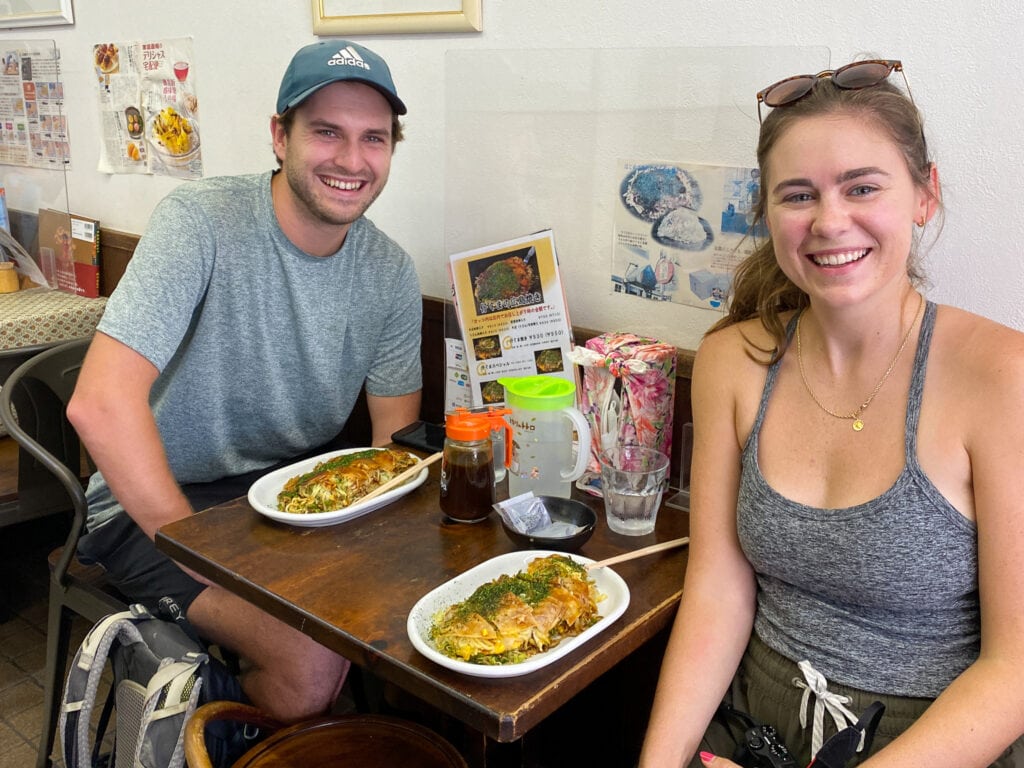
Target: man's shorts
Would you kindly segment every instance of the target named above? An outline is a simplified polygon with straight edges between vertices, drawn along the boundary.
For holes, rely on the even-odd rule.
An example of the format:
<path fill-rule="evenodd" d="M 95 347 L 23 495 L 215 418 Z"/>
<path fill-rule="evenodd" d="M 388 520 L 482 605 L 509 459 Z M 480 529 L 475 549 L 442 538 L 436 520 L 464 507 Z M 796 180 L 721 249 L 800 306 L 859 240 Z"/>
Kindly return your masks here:
<path fill-rule="evenodd" d="M 107 579 L 132 602 L 141 603 L 155 615 L 165 614 L 160 605 L 165 598 L 174 601 L 184 616 L 197 596 L 205 589 L 206 585 L 195 580 L 166 555 L 156 549 L 155 545 L 129 516 L 123 511 L 98 528 L 82 536 L 78 546 L 78 555 L 83 562 L 100 564 L 107 570 Z M 257 471 L 212 482 L 186 485 L 181 488 L 195 510 L 201 510 L 245 495 L 250 485 L 269 470 Z"/>

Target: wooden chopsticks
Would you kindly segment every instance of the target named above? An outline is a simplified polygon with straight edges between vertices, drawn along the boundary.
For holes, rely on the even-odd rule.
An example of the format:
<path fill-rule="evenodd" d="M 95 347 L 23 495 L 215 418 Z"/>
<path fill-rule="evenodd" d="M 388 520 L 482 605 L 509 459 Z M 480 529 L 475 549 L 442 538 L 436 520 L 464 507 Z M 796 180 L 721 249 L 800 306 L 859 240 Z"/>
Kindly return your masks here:
<path fill-rule="evenodd" d="M 419 461 L 415 464 L 367 494 L 359 498 L 356 503 L 360 503 L 376 497 L 402 484 L 418 473 L 423 469 L 436 461 L 442 457 L 442 452 L 437 452 Z"/>
<path fill-rule="evenodd" d="M 590 570 L 645 556 L 659 552 L 679 547 L 688 544 L 690 537 L 682 537 L 628 552 L 586 565 L 586 569 Z"/>

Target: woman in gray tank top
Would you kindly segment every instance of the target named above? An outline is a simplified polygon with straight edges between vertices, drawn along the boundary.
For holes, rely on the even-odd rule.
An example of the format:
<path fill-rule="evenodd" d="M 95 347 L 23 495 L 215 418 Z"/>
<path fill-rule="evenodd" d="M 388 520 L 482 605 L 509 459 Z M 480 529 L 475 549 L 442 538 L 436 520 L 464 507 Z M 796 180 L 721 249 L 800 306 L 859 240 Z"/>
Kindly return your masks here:
<path fill-rule="evenodd" d="M 876 700 L 886 707 L 874 739 L 848 765 L 891 766 L 1024 766 L 1024 592 L 1024 517 L 1018 508 L 1024 495 L 1024 335 L 971 313 L 927 301 L 919 290 L 918 242 L 941 211 L 938 173 L 927 152 L 922 124 L 898 61 L 875 60 L 781 81 L 757 94 L 759 109 L 766 108 L 758 148 L 761 188 L 755 219 L 771 234 L 736 271 L 729 313 L 708 332 L 697 354 L 692 391 L 696 443 L 691 476 L 691 550 L 682 601 L 666 654 L 640 763 L 643 768 L 690 765 L 730 766 L 735 744 L 713 719 L 723 699 L 777 730 L 799 765 L 807 765 L 825 740 L 857 719 Z"/>

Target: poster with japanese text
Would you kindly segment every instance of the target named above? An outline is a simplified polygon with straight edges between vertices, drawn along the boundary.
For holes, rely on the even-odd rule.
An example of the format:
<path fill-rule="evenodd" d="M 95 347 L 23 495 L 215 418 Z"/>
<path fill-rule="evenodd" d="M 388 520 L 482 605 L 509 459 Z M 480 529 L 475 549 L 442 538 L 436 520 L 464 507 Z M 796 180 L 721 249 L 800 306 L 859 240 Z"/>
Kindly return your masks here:
<path fill-rule="evenodd" d="M 0 164 L 6 164 L 59 170 L 70 169 L 71 160 L 67 117 L 64 113 L 64 85 L 61 79 L 60 53 L 50 41 L 33 42 L 29 41 L 9 41 L 0 50 Z"/>
<path fill-rule="evenodd" d="M 551 230 L 546 230 L 535 234 L 451 255 L 449 265 L 454 304 L 463 338 L 473 406 L 504 402 L 503 378 L 532 375 L 555 375 L 575 381 L 575 372 L 568 356 L 572 343 L 572 334 Z"/>
<path fill-rule="evenodd" d="M 98 171 L 109 173 L 149 173 L 187 179 L 201 179 L 202 173 L 198 103 L 195 88 L 195 74 L 192 67 L 192 38 L 180 38 L 155 41 L 105 42 L 93 45 L 91 63 L 96 76 L 101 128 L 101 147 Z"/>
<path fill-rule="evenodd" d="M 760 190 L 759 169 L 658 161 L 642 162 L 619 160 L 615 205 L 612 278 L 613 291 L 656 301 L 669 301 L 723 312 L 735 267 L 752 252 L 761 232 L 752 232 L 753 215 Z"/>

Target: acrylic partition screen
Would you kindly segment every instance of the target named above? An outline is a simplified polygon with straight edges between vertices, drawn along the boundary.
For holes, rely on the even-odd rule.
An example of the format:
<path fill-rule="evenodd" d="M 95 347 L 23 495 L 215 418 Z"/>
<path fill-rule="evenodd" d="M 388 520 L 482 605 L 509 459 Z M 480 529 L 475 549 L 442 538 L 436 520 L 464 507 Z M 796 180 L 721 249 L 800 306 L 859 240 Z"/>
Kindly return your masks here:
<path fill-rule="evenodd" d="M 646 307 L 612 291 L 611 269 L 614 217 L 624 162 L 696 163 L 723 166 L 754 166 L 758 125 L 756 91 L 792 74 L 819 72 L 829 67 L 829 50 L 821 47 L 726 47 L 690 48 L 450 51 L 446 56 L 445 246 L 447 255 L 551 228 L 574 326 L 652 332 L 679 346 L 687 346 L 671 333 L 687 324 L 710 325 L 716 313 L 670 304 Z"/>

